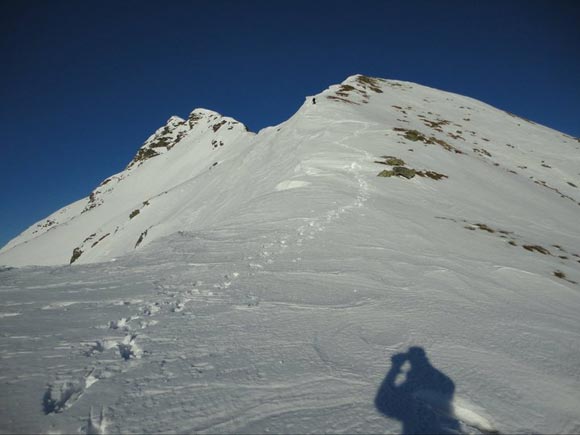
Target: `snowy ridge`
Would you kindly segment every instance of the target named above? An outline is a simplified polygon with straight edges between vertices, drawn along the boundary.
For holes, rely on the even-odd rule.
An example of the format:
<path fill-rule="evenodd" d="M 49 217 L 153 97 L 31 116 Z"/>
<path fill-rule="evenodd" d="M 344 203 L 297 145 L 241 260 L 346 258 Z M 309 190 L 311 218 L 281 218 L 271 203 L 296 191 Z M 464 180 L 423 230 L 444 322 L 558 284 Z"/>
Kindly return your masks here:
<path fill-rule="evenodd" d="M 68 264 L 77 247 L 81 252 L 71 267 L 32 267 L 0 270 L 3 382 L 0 430 L 15 432 L 345 433 L 420 432 L 461 433 L 576 433 L 580 427 L 580 378 L 577 374 L 580 297 L 580 235 L 576 229 L 580 210 L 579 142 L 575 139 L 469 98 L 409 83 L 356 75 L 305 100 L 294 117 L 254 134 L 229 118 L 198 109 L 186 120 L 172 118 L 140 148 L 152 157 L 135 160 L 86 198 L 52 215 L 54 229 L 23 234 L 0 252 L 0 265 Z"/>
<path fill-rule="evenodd" d="M 147 139 L 125 171 L 107 178 L 89 196 L 79 214 L 79 203 L 66 207 L 31 227 L 0 250 L 0 261 L 6 265 L 51 264 L 104 261 L 126 254 L 160 236 L 181 230 L 193 230 L 210 219 L 215 223 L 217 218 L 200 212 L 198 208 L 221 207 L 206 200 L 189 201 L 193 208 L 186 212 L 180 205 L 185 189 L 198 189 L 200 182 L 206 189 L 216 164 L 235 161 L 251 150 L 256 159 L 228 170 L 228 177 L 235 178 L 245 187 L 266 184 L 271 177 L 261 170 L 258 183 L 250 168 L 260 163 L 281 169 L 280 158 L 272 159 L 279 149 L 295 155 L 294 164 L 305 165 L 315 155 L 322 155 L 323 166 L 335 159 L 337 169 L 353 158 L 342 153 L 344 142 L 359 137 L 370 145 L 356 144 L 350 148 L 365 158 L 356 162 L 370 176 L 373 163 L 383 154 L 394 154 L 417 170 L 444 175 L 450 171 L 461 171 L 445 184 L 469 181 L 470 177 L 486 174 L 485 184 L 501 184 L 502 189 L 513 190 L 520 198 L 520 185 L 526 184 L 523 191 L 543 189 L 577 205 L 580 201 L 578 173 L 573 172 L 580 162 L 577 156 L 578 142 L 571 138 L 471 99 L 404 82 L 369 78 L 356 74 L 316 96 L 320 102 L 315 106 L 309 99 L 291 119 L 276 128 L 263 129 L 258 135 L 247 133 L 243 124 L 205 109 L 195 109 L 186 120 L 174 117 Z M 235 209 L 247 205 L 247 194 L 243 191 L 228 208 Z M 340 146 L 325 150 L 323 137 Z M 169 216 L 175 216 L 175 207 L 182 210 L 173 225 L 168 222 Z M 215 195 L 228 195 L 225 186 L 214 191 Z M 159 202 L 173 213 L 160 212 Z M 375 147 L 381 140 L 386 144 L 381 150 Z M 281 177 L 271 187 L 288 181 Z M 404 149 L 405 142 L 416 147 Z M 294 169 L 287 165 L 282 172 Z M 489 196 L 491 188 L 481 194 Z M 373 146 L 378 151 L 371 155 Z"/>
<path fill-rule="evenodd" d="M 148 230 L 156 222 L 148 222 L 130 226 L 129 222 L 155 199 L 166 194 L 177 186 L 211 168 L 223 155 L 224 146 L 234 146 L 240 136 L 252 136 L 243 125 L 231 118 L 223 117 L 215 112 L 203 109 L 195 109 L 186 121 L 174 116 L 169 119 L 166 125 L 150 136 L 124 171 L 107 178 L 86 198 L 60 210 L 31 227 L 9 243 L 0 251 L 0 255 L 5 252 L 19 264 L 65 264 L 70 262 L 75 249 L 79 252 L 92 251 L 84 258 L 95 257 L 102 261 L 109 258 L 111 240 L 116 239 L 117 243 L 113 242 L 113 252 L 124 253 L 130 252 L 143 232 Z M 95 251 L 96 246 L 107 238 L 106 242 Z M 55 242 L 63 248 L 55 250 Z M 174 148 L 170 156 L 165 153 Z M 154 219 L 163 218 L 157 214 Z M 31 258 L 31 251 L 37 251 Z M 129 233 L 123 232 L 129 228 Z"/>

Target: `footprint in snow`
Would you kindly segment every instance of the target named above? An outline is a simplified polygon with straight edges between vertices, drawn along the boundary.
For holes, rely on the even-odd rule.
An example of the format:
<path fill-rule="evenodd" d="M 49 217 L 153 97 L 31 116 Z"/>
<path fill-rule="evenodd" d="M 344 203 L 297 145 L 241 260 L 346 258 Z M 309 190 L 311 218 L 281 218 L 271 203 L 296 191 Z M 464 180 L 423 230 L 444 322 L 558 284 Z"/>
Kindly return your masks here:
<path fill-rule="evenodd" d="M 160 311 L 159 303 L 158 302 L 152 305 L 147 305 L 147 306 L 143 308 L 143 314 L 146 316 L 150 316 Z"/>
<path fill-rule="evenodd" d="M 131 359 L 140 359 L 143 353 L 141 349 L 135 342 L 137 335 L 135 334 L 128 334 L 123 340 L 122 342 L 117 343 L 117 346 L 119 354 L 123 360 L 127 361 Z"/>
<path fill-rule="evenodd" d="M 72 379 L 58 380 L 48 385 L 43 397 L 42 402 L 43 410 L 46 415 L 56 413 L 60 413 L 69 408 L 83 395 L 85 391 L 99 379 L 95 374 L 95 369 L 93 368 L 80 379 Z"/>
<path fill-rule="evenodd" d="M 84 392 L 84 385 L 77 381 L 67 380 L 57 382 L 51 385 L 46 390 L 42 400 L 43 410 L 46 415 L 54 413 L 60 413 L 74 404 L 81 396 Z"/>
<path fill-rule="evenodd" d="M 108 422 L 106 418 L 105 412 L 103 407 L 101 407 L 100 412 L 97 413 L 93 411 L 93 406 L 90 409 L 86 427 L 84 428 L 84 432 L 88 435 L 102 435 L 107 433 L 107 424 Z"/>
<path fill-rule="evenodd" d="M 132 320 L 130 318 L 121 318 L 121 319 L 114 321 L 110 321 L 109 325 L 109 329 L 114 329 L 112 330 L 121 329 L 128 329 L 128 321 Z"/>
<path fill-rule="evenodd" d="M 185 307 L 185 302 L 183 301 L 176 301 L 173 306 L 170 310 L 174 313 L 181 312 Z"/>
<path fill-rule="evenodd" d="M 141 358 L 143 352 L 139 346 L 136 343 L 137 334 L 132 333 L 128 333 L 121 340 L 116 337 L 112 337 L 97 340 L 89 346 L 89 349 L 85 351 L 85 355 L 89 357 L 114 349 L 123 360 L 136 359 Z M 141 324 L 141 329 L 143 329 L 151 323 L 145 325 Z"/>

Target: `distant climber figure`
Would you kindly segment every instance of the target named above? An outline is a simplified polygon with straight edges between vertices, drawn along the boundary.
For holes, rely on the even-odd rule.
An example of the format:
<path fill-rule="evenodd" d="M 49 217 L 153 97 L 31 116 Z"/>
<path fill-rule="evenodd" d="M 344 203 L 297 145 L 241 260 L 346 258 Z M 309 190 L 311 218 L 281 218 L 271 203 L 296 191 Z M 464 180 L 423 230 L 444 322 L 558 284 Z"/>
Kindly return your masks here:
<path fill-rule="evenodd" d="M 316 103 L 316 98 L 313 98 L 312 101 L 313 105 L 317 104 Z"/>
<path fill-rule="evenodd" d="M 383 415 L 402 421 L 402 434 L 454 434 L 461 433 L 459 422 L 454 416 L 452 403 L 455 390 L 455 385 L 451 379 L 431 365 L 423 348 L 419 347 L 410 347 L 408 352 L 392 356 L 392 366 L 379 389 L 375 398 L 375 406 Z M 404 368 L 407 362 L 409 368 Z"/>

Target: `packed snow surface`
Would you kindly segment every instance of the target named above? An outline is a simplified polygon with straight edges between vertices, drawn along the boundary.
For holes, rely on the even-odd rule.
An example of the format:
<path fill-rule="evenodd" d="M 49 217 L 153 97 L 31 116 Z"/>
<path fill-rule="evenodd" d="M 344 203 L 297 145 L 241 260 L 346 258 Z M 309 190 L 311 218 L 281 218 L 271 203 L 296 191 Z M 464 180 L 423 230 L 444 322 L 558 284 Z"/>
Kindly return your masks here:
<path fill-rule="evenodd" d="M 290 120 L 253 134 L 237 121 L 204 109 L 196 109 L 186 120 L 174 116 L 148 139 L 125 170 L 105 180 L 88 197 L 63 208 L 25 231 L 0 250 L 0 287 L 0 431 L 24 433 L 140 433 L 144 432 L 255 433 L 479 433 L 502 432 L 578 433 L 580 429 L 580 233 L 580 157 L 578 140 L 469 98 L 405 82 L 369 78 L 358 75 L 309 98 Z"/>

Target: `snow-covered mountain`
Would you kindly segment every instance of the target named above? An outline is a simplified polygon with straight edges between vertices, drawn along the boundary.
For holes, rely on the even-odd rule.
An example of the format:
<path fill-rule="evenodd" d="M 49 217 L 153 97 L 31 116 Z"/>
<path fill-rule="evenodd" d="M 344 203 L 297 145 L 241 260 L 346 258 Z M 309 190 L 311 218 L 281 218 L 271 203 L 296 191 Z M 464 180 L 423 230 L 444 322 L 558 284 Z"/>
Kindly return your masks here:
<path fill-rule="evenodd" d="M 252 135 L 243 125 L 232 119 L 204 109 L 197 109 L 185 120 L 175 116 L 148 138 L 124 171 L 109 177 L 91 192 L 89 196 L 59 210 L 31 227 L 6 245 L 0 252 L 0 263 L 11 265 L 49 265 L 103 261 L 131 252 L 155 238 L 189 227 L 186 222 L 197 220 L 196 216 L 207 222 L 211 220 L 211 214 L 201 213 L 203 196 L 196 201 L 192 188 L 199 188 L 200 179 L 213 175 L 210 170 L 224 158 L 233 158 L 232 151 L 240 153 Z M 215 176 L 206 180 L 210 185 Z"/>
<path fill-rule="evenodd" d="M 301 196 L 283 192 L 297 187 L 312 192 L 336 188 L 352 196 L 369 197 L 374 193 L 388 198 L 379 208 L 392 201 L 430 210 L 426 221 L 446 217 L 458 227 L 488 225 L 495 231 L 532 230 L 536 227 L 570 228 L 572 235 L 580 203 L 579 144 L 575 139 L 470 99 L 409 83 L 370 78 L 358 75 L 307 100 L 292 118 L 278 126 L 264 129 L 257 134 L 249 133 L 243 124 L 205 109 L 195 109 L 186 120 L 173 116 L 146 141 L 124 171 L 107 178 L 85 198 L 61 209 L 32 226 L 7 244 L 0 252 L 0 264 L 15 266 L 103 262 L 138 250 L 155 240 L 179 231 L 197 231 L 226 224 L 231 221 L 275 214 L 286 219 L 308 207 L 301 199 L 288 210 L 264 205 L 265 199 L 273 196 L 297 198 Z M 537 240 L 531 235 L 517 244 L 544 244 L 546 249 L 569 243 L 568 234 L 553 234 L 553 240 Z M 413 168 L 415 176 L 407 181 L 404 172 L 386 180 L 374 178 L 382 169 L 389 176 L 393 167 Z M 412 211 L 399 207 L 403 215 Z"/>
<path fill-rule="evenodd" d="M 7 266 L 46 266 L 0 270 L 2 386 L 0 413 L 2 431 L 177 432 L 377 433 L 401 431 L 482 432 L 579 432 L 580 378 L 577 368 L 580 357 L 580 151 L 579 140 L 475 100 L 411 83 L 356 75 L 307 99 L 294 116 L 281 124 L 252 134 L 238 121 L 198 108 L 185 120 L 174 116 L 148 139 L 125 170 L 104 180 L 90 195 L 58 211 L 23 232 L 0 251 L 0 264 Z"/>

